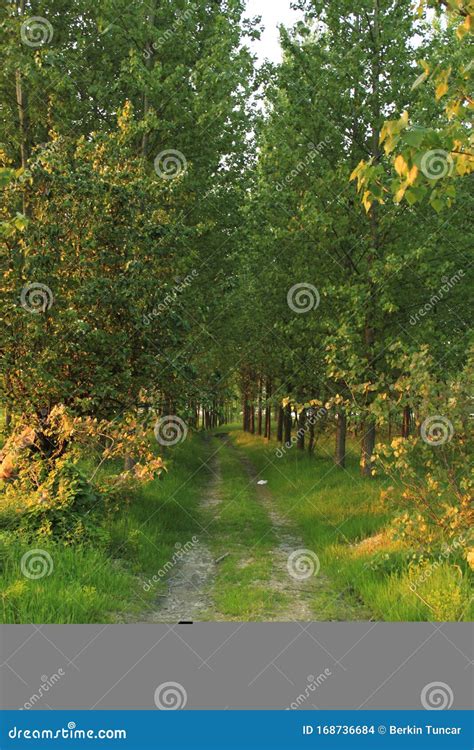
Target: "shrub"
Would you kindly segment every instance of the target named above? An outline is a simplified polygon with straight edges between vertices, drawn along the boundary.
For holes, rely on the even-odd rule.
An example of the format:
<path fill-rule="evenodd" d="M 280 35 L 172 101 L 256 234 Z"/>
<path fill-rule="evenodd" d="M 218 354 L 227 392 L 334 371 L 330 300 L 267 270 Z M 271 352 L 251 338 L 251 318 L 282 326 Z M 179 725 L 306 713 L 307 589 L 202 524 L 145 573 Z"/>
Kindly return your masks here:
<path fill-rule="evenodd" d="M 394 527 L 398 536 L 422 549 L 430 550 L 443 543 L 450 545 L 456 543 L 464 548 L 465 558 L 470 559 L 469 531 L 473 523 L 472 494 L 474 484 L 470 463 L 474 445 L 472 434 L 468 427 L 469 389 L 473 370 L 471 362 L 457 377 L 443 383 L 429 374 L 429 362 L 426 357 L 416 356 L 410 364 L 410 378 L 396 385 L 400 391 L 409 390 L 412 403 L 416 403 L 416 411 L 419 415 L 416 434 L 408 438 L 396 437 L 389 446 L 378 445 L 377 452 L 381 468 L 393 479 L 395 485 L 383 492 L 383 499 L 394 512 Z"/>

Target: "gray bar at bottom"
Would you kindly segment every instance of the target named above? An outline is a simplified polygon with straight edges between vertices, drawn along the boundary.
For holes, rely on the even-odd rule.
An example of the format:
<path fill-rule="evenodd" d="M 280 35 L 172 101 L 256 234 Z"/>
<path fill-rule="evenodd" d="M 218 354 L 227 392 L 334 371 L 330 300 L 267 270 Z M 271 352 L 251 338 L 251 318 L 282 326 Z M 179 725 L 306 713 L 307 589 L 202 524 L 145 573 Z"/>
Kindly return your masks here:
<path fill-rule="evenodd" d="M 4 709 L 145 709 L 168 708 L 203 709 L 470 709 L 473 703 L 472 649 L 474 632 L 470 623 L 436 623 L 319 622 L 315 623 L 202 623 L 178 625 L 151 624 L 77 625 L 0 625 L 0 707 Z"/>

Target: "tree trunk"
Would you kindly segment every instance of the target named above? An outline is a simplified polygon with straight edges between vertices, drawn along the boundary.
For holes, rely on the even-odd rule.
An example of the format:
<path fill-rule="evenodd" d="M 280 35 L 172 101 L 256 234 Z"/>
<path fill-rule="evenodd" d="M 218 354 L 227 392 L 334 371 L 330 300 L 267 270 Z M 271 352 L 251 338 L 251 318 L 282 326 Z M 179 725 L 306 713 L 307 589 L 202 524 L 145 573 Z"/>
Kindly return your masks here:
<path fill-rule="evenodd" d="M 255 408 L 253 402 L 250 407 L 250 432 L 251 434 L 255 434 Z"/>
<path fill-rule="evenodd" d="M 243 402 L 242 406 L 243 416 L 243 430 L 248 432 L 250 428 L 249 409 L 248 396 L 246 392 L 243 395 Z"/>
<path fill-rule="evenodd" d="M 364 426 L 364 433 L 362 438 L 361 455 L 360 468 L 363 476 L 372 477 L 373 455 L 375 444 L 376 433 L 375 422 L 372 420 L 368 420 Z"/>
<path fill-rule="evenodd" d="M 30 140 L 28 108 L 28 97 L 25 89 L 21 70 L 17 69 L 15 75 L 15 91 L 18 116 L 19 132 L 20 158 L 22 168 L 26 169 L 28 160 L 30 153 Z M 22 211 L 25 216 L 29 216 L 30 210 L 27 202 L 26 189 L 22 190 Z M 20 274 L 22 273 L 24 261 L 23 247 L 20 245 L 18 254 Z M 25 12 L 26 0 L 19 0 L 18 6 L 18 12 L 20 16 L 24 16 Z"/>
<path fill-rule="evenodd" d="M 269 440 L 271 439 L 271 402 L 272 390 L 271 381 L 267 379 L 266 386 L 266 397 L 265 420 L 265 438 Z"/>
<path fill-rule="evenodd" d="M 7 404 L 5 408 L 5 428 L 7 436 L 10 433 L 12 420 L 12 412 L 9 404 Z"/>
<path fill-rule="evenodd" d="M 306 410 L 307 409 L 303 408 L 300 413 L 298 419 L 297 444 L 297 449 L 304 450 L 305 445 L 306 417 Z"/>
<path fill-rule="evenodd" d="M 288 448 L 291 444 L 292 417 L 291 405 L 288 403 L 285 408 L 284 413 L 284 441 Z"/>
<path fill-rule="evenodd" d="M 259 382 L 258 399 L 257 426 L 257 432 L 260 437 L 262 434 L 262 421 L 263 417 L 262 404 L 262 380 L 260 378 Z"/>
<path fill-rule="evenodd" d="M 311 409 L 308 420 L 308 453 L 313 455 L 315 444 L 315 413 L 314 409 Z"/>
<path fill-rule="evenodd" d="M 345 411 L 341 410 L 337 414 L 336 427 L 335 464 L 344 469 L 346 454 L 346 437 L 347 423 Z"/>
<path fill-rule="evenodd" d="M 145 67 L 147 71 L 151 71 L 153 64 L 153 47 L 152 42 L 148 40 L 145 46 Z M 153 28 L 154 26 L 156 6 L 156 0 L 153 0 L 147 4 L 149 12 L 146 23 L 149 28 Z M 147 79 L 144 84 L 143 105 L 143 118 L 146 118 L 149 108 L 149 100 L 146 88 L 149 85 Z M 144 127 L 142 138 L 141 149 L 143 159 L 146 159 L 148 146 L 148 133 Z"/>
<path fill-rule="evenodd" d="M 411 418 L 411 410 L 409 406 L 405 406 L 403 411 L 402 434 L 402 438 L 408 438 L 410 434 Z"/>
<path fill-rule="evenodd" d="M 277 439 L 281 444 L 283 441 L 283 434 L 284 416 L 284 412 L 283 408 L 280 403 L 278 408 L 277 429 Z"/>
<path fill-rule="evenodd" d="M 377 371 L 374 352 L 376 334 L 374 326 L 376 319 L 376 286 L 371 273 L 374 262 L 379 259 L 379 252 L 381 243 L 378 213 L 379 206 L 374 202 L 369 211 L 371 245 L 367 258 L 367 275 L 369 291 L 364 333 L 364 339 L 367 363 L 367 378 L 371 384 L 377 384 Z M 381 50 L 379 20 L 380 13 L 379 0 L 373 0 L 374 17 L 372 30 L 373 50 L 370 77 L 371 75 L 372 93 L 370 105 L 372 120 L 371 124 L 372 134 L 372 156 L 376 162 L 380 158 L 381 151 L 379 136 L 380 130 L 383 120 L 383 115 L 380 104 Z M 375 423 L 370 413 L 365 420 L 362 442 L 361 461 L 361 471 L 364 476 L 372 476 L 372 458 L 375 445 Z M 368 390 L 367 405 L 372 397 Z"/>

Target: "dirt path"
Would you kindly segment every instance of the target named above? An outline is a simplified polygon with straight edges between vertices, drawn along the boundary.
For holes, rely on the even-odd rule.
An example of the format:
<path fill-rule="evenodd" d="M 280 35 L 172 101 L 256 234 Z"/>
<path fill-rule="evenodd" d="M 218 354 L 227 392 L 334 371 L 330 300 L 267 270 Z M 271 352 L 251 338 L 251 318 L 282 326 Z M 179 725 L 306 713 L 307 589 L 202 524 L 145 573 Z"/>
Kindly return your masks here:
<path fill-rule="evenodd" d="M 263 580 L 252 580 L 252 585 L 274 594 L 275 608 L 265 619 L 275 621 L 350 620 L 369 619 L 370 615 L 342 592 L 338 594 L 333 584 L 321 571 L 316 551 L 308 550 L 289 519 L 278 510 L 276 501 L 267 485 L 258 483 L 261 477 L 249 458 L 231 442 L 225 432 L 216 436 L 244 471 L 257 501 L 270 519 L 266 538 L 275 540 L 264 558 L 271 561 L 270 577 Z M 212 522 L 220 518 L 220 505 L 225 508 L 223 501 L 224 491 L 219 450 L 215 450 L 209 464 L 211 479 L 201 503 L 203 532 L 197 531 L 198 542 L 186 550 L 170 572 L 167 593 L 158 595 L 147 611 L 132 621 L 177 623 L 185 621 L 220 621 L 230 619 L 246 620 L 245 616 L 227 617 L 218 610 L 212 596 L 220 559 L 214 542 L 229 544 L 224 548 L 231 550 L 220 557 L 228 557 L 240 571 L 255 562 L 252 548 L 245 544 L 245 538 L 220 538 Z"/>
<path fill-rule="evenodd" d="M 361 605 L 353 601 L 342 591 L 338 593 L 332 581 L 321 572 L 319 559 L 315 550 L 308 550 L 303 540 L 292 526 L 291 521 L 277 509 L 275 500 L 267 484 L 257 484 L 264 480 L 248 457 L 243 453 L 230 441 L 226 439 L 226 444 L 230 447 L 244 468 L 251 482 L 255 484 L 257 497 L 271 519 L 273 531 L 277 539 L 277 546 L 272 549 L 272 576 L 268 586 L 275 591 L 285 592 L 289 597 L 290 603 L 288 607 L 279 611 L 274 619 L 281 621 L 299 621 L 360 619 L 365 620 L 370 619 L 370 613 Z"/>
<path fill-rule="evenodd" d="M 198 621 L 208 619 L 207 615 L 213 606 L 210 594 L 216 573 L 216 565 L 213 554 L 204 541 L 206 534 L 199 529 L 195 532 L 199 541 L 188 550 L 184 551 L 180 561 L 174 565 L 167 580 L 168 590 L 166 594 L 158 596 L 155 602 L 149 608 L 138 617 L 134 616 L 133 621 L 156 623 L 160 622 L 171 623 L 177 623 L 185 621 Z M 218 454 L 215 452 L 209 464 L 211 478 L 207 491 L 202 500 L 201 505 L 202 509 L 215 508 L 221 501 L 221 494 L 220 489 L 222 481 Z"/>
<path fill-rule="evenodd" d="M 291 603 L 287 608 L 281 609 L 275 614 L 278 621 L 310 621 L 315 619 L 309 602 L 314 597 L 318 587 L 318 581 L 314 575 L 307 578 L 296 578 L 289 574 L 288 563 L 290 555 L 305 548 L 303 540 L 297 536 L 287 518 L 277 511 L 270 491 L 267 486 L 257 484 L 261 479 L 258 472 L 250 460 L 229 441 L 225 442 L 238 458 L 255 488 L 258 501 L 262 504 L 272 523 L 272 528 L 278 544 L 270 552 L 272 560 L 272 574 L 270 579 L 266 584 L 271 590 L 287 594 Z"/>

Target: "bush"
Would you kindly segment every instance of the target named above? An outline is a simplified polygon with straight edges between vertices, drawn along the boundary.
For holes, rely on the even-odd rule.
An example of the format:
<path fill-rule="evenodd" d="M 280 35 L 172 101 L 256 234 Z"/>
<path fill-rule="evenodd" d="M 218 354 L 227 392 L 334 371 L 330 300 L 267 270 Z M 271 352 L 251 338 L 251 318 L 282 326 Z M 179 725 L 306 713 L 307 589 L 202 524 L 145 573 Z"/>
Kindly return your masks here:
<path fill-rule="evenodd" d="M 444 543 L 453 548 L 461 547 L 467 560 L 471 559 L 469 531 L 473 523 L 472 498 L 474 483 L 469 466 L 474 446 L 472 434 L 468 427 L 469 389 L 473 370 L 471 362 L 457 377 L 443 383 L 429 374 L 429 361 L 426 356 L 417 355 L 410 363 L 410 378 L 396 386 L 402 391 L 408 390 L 419 416 L 416 434 L 408 438 L 395 437 L 390 446 L 378 445 L 377 451 L 381 469 L 393 479 L 395 485 L 382 492 L 383 499 L 394 513 L 393 526 L 398 537 L 420 549 L 430 551 Z"/>
<path fill-rule="evenodd" d="M 55 406 L 46 417 L 36 417 L 20 421 L 4 446 L 0 471 L 1 477 L 5 482 L 0 526 L 14 530 L 22 537 L 39 536 L 76 544 L 89 540 L 108 543 L 108 532 L 105 525 L 108 514 L 119 510 L 125 498 L 132 497 L 138 485 L 154 478 L 162 469 L 161 459 L 155 457 L 149 449 L 145 427 L 128 415 L 121 423 L 107 423 L 87 418 L 72 417 L 63 406 Z M 138 457 L 129 470 L 119 471 L 117 459 L 126 454 Z M 88 466 L 84 456 L 95 456 L 96 468 L 86 474 L 82 467 Z"/>

